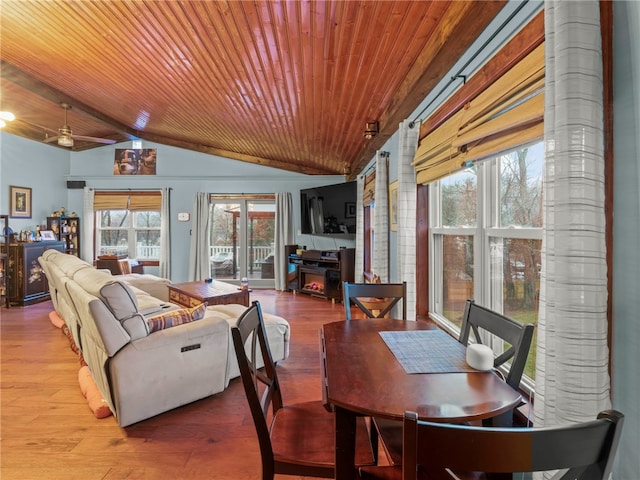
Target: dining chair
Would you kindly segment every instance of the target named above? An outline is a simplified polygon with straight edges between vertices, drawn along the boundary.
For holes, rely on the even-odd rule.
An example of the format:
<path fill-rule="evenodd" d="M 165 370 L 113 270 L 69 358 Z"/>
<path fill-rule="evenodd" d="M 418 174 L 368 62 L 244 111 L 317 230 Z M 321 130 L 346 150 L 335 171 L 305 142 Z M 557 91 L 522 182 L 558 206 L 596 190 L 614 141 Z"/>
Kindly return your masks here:
<path fill-rule="evenodd" d="M 534 325 L 530 323 L 521 323 L 513 320 L 506 316 L 479 305 L 472 300 L 467 300 L 463 315 L 459 340 L 462 344 L 468 345 L 472 331 L 474 340 L 478 343 L 483 343 L 483 337 L 482 332 L 487 332 L 499 338 L 506 344 L 502 353 L 494 358 L 494 369 L 499 370 L 506 382 L 513 388 L 518 390 L 532 342 Z M 392 463 L 399 464 L 402 460 L 402 429 L 401 422 L 389 419 L 375 418 L 374 423 L 377 433 L 387 456 Z M 483 426 L 499 426 L 508 427 L 513 425 L 513 410 L 501 415 L 483 420 Z M 377 441 L 372 434 L 372 443 Z M 504 365 L 511 360 L 510 366 Z"/>
<path fill-rule="evenodd" d="M 383 318 L 400 302 L 402 306 L 402 319 L 406 319 L 406 282 L 400 283 L 357 283 L 343 282 L 343 301 L 345 309 L 346 319 L 351 321 L 352 317 L 351 306 L 356 305 L 368 318 Z"/>
<path fill-rule="evenodd" d="M 403 457 L 401 466 L 362 467 L 359 471 L 361 480 L 413 480 L 426 478 L 433 480 L 463 478 L 470 477 L 476 479 L 486 478 L 485 474 L 513 474 L 512 479 L 526 478 L 523 473 L 560 470 L 553 480 L 608 480 L 619 442 L 625 416 L 616 410 L 606 410 L 599 413 L 596 420 L 551 427 L 533 428 L 490 428 L 419 421 L 416 412 L 405 412 L 403 423 Z M 452 476 L 449 471 L 454 472 L 456 476 Z"/>
<path fill-rule="evenodd" d="M 467 300 L 463 316 L 459 340 L 462 344 L 467 345 L 472 332 L 476 343 L 483 343 L 482 332 L 485 331 L 499 338 L 506 344 L 503 352 L 494 359 L 494 368 L 499 368 L 511 360 L 511 363 L 505 375 L 505 380 L 513 389 L 519 389 L 520 382 L 525 368 L 533 336 L 534 324 L 518 322 L 506 316 L 479 305 L 472 300 Z"/>
<path fill-rule="evenodd" d="M 356 306 L 369 318 L 384 318 L 400 301 L 402 306 L 401 319 L 406 320 L 406 282 L 400 283 L 379 283 L 379 276 L 365 272 L 365 277 L 373 283 L 357 283 L 343 282 L 343 301 L 345 310 L 346 320 L 350 321 L 352 317 L 352 305 Z M 367 421 L 369 426 L 370 440 L 374 452 L 376 463 L 378 459 L 379 434 L 375 424 L 375 420 L 368 417 Z M 400 442 L 400 422 L 390 421 L 398 426 L 398 442 Z"/>
<path fill-rule="evenodd" d="M 284 405 L 279 381 L 268 343 L 260 304 L 256 301 L 241 315 L 236 325 L 231 328 L 233 343 L 243 385 L 257 433 L 261 456 L 263 480 L 272 480 L 276 474 L 330 478 L 334 478 L 335 468 L 335 437 L 334 414 L 326 410 L 321 400 Z M 364 419 L 360 418 L 357 425 L 356 440 L 356 465 L 374 465 L 374 457 Z M 261 360 L 264 367 L 258 369 Z"/>

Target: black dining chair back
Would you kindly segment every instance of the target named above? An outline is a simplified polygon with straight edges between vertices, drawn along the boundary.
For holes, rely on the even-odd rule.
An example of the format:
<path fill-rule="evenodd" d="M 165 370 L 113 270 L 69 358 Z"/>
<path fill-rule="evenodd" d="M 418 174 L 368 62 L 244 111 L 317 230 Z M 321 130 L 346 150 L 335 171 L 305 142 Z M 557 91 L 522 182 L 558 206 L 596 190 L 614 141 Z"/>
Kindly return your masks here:
<path fill-rule="evenodd" d="M 405 412 L 403 424 L 403 449 L 402 466 L 380 467 L 365 467 L 360 470 L 360 478 L 368 480 L 415 480 L 425 478 L 434 480 L 471 477 L 477 479 L 492 477 L 484 474 L 513 474 L 512 479 L 526 478 L 523 473 L 561 470 L 560 475 L 553 480 L 608 480 L 619 443 L 625 415 L 615 410 L 606 410 L 599 413 L 596 420 L 560 426 L 537 428 L 490 428 L 419 421 L 416 412 Z"/>
<path fill-rule="evenodd" d="M 231 329 L 234 348 L 242 382 L 258 436 L 262 465 L 262 480 L 273 480 L 275 474 L 333 478 L 335 473 L 335 437 L 334 414 L 326 410 L 321 400 L 284 405 L 275 364 L 270 351 L 260 304 L 255 300 Z M 356 464 L 361 465 L 374 465 L 374 457 L 364 419 L 360 419 L 357 426 L 356 439 Z"/>
<path fill-rule="evenodd" d="M 502 353 L 495 358 L 493 367 L 497 368 L 509 361 L 512 361 L 505 377 L 506 382 L 514 389 L 518 389 L 525 368 L 533 337 L 534 325 L 530 323 L 521 323 L 513 320 L 506 316 L 479 305 L 472 300 L 467 300 L 463 316 L 459 340 L 462 344 L 468 345 L 472 331 L 475 342 L 483 343 L 481 332 L 486 331 L 498 337 L 509 345 Z"/>
<path fill-rule="evenodd" d="M 399 303 L 401 303 L 402 319 L 406 319 L 406 282 L 400 283 L 355 283 L 343 282 L 343 301 L 345 309 L 346 319 L 350 321 L 352 317 L 351 306 L 355 305 L 370 318 L 384 318 Z"/>
<path fill-rule="evenodd" d="M 446 468 L 454 470 L 499 473 L 530 472 L 569 469 L 558 479 L 573 480 L 579 479 L 608 480 L 619 443 L 624 417 L 620 412 L 609 410 L 599 413 L 596 420 L 556 427 L 501 429 L 436 424 L 418 421 L 416 413 L 405 417 L 405 435 L 406 449 L 403 457 L 406 473 L 402 480 L 415 479 L 415 475 L 408 473 L 417 471 L 417 465 L 424 464 L 430 469 L 442 471 Z M 466 453 L 465 455 L 454 455 L 453 448 Z"/>

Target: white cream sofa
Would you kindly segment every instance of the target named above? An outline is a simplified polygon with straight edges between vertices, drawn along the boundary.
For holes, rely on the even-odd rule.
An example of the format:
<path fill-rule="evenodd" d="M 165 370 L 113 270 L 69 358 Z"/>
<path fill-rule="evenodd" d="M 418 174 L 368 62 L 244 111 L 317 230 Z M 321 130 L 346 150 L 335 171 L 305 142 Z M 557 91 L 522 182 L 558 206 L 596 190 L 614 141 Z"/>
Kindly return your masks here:
<path fill-rule="evenodd" d="M 48 278 L 54 309 L 67 325 L 90 370 L 101 393 L 121 426 L 126 426 L 222 391 L 228 386 L 230 380 L 239 374 L 231 339 L 230 330 L 246 307 L 242 305 L 208 306 L 202 319 L 149 333 L 149 319 L 165 312 L 184 312 L 183 307 L 168 302 L 168 280 L 149 275 L 137 274 L 114 276 L 108 271 L 97 269 L 77 257 L 48 249 L 38 260 Z M 265 324 L 274 361 L 287 358 L 290 333 L 290 327 L 286 319 L 265 313 Z"/>

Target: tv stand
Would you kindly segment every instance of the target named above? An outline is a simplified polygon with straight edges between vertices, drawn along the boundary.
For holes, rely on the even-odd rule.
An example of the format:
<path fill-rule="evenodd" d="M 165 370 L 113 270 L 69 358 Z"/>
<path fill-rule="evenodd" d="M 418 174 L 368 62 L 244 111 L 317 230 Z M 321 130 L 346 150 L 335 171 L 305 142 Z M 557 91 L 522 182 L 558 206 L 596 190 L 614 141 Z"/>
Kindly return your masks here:
<path fill-rule="evenodd" d="M 301 255 L 289 254 L 289 271 L 297 270 L 297 284 L 291 285 L 293 291 L 329 299 L 342 301 L 342 285 L 343 281 L 354 282 L 355 248 L 343 248 L 339 250 L 305 250 Z"/>

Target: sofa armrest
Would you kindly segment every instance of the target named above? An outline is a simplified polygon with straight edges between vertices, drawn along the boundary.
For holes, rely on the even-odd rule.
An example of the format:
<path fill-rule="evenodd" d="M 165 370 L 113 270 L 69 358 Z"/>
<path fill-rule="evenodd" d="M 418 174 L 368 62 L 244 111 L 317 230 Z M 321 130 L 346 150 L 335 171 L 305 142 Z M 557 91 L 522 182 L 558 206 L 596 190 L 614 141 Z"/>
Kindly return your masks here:
<path fill-rule="evenodd" d="M 226 320 L 216 315 L 208 315 L 203 319 L 152 333 L 127 345 L 114 356 L 109 363 L 109 375 L 116 416 L 121 427 L 125 426 L 222 391 L 226 385 L 226 367 L 230 332 Z"/>
<path fill-rule="evenodd" d="M 205 317 L 199 320 L 178 325 L 151 333 L 144 337 L 131 342 L 133 348 L 141 352 L 146 351 L 151 351 L 180 344 L 181 348 L 187 346 L 191 341 L 210 334 L 213 332 L 223 332 L 226 326 L 228 335 L 228 324 L 224 316 L 208 313 Z"/>

